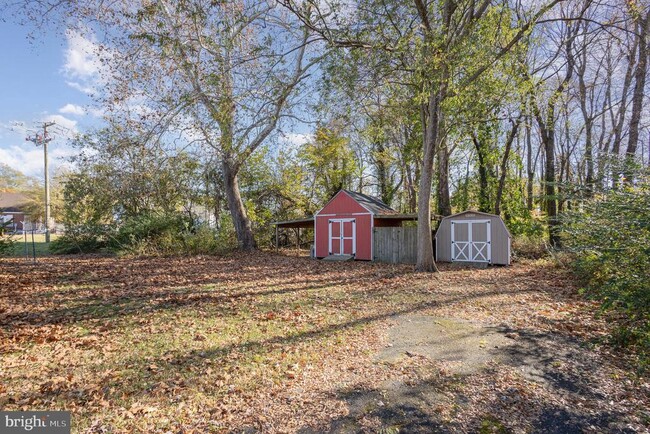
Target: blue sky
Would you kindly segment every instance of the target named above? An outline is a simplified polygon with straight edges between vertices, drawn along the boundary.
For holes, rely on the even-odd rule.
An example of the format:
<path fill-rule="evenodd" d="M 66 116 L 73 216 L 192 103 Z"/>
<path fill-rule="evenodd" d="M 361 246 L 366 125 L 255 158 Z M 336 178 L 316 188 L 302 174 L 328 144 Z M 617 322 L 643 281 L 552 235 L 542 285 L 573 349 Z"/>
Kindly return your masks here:
<path fill-rule="evenodd" d="M 50 146 L 51 152 L 51 167 L 55 168 L 63 163 L 63 159 L 71 154 L 66 135 L 87 129 L 99 122 L 96 111 L 91 108 L 92 101 L 86 92 L 90 89 L 97 72 L 97 64 L 91 53 L 92 43 L 72 33 L 62 34 L 55 31 L 37 31 L 30 40 L 30 34 L 36 29 L 0 21 L 0 52 L 4 53 L 0 66 L 0 162 L 8 164 L 26 174 L 43 178 L 43 151 L 30 142 L 26 142 L 25 138 L 39 121 L 52 120 L 66 129 L 60 129 Z"/>
<path fill-rule="evenodd" d="M 50 163 L 51 173 L 65 163 L 65 159 L 74 154 L 67 140 L 76 133 L 101 125 L 101 111 L 94 107 L 90 94 L 102 90 L 101 70 L 102 66 L 95 52 L 97 46 L 95 41 L 72 31 L 62 32 L 55 29 L 45 30 L 0 21 L 0 47 L 4 61 L 0 61 L 0 162 L 5 163 L 27 175 L 43 178 L 43 151 L 30 142 L 25 141 L 25 137 L 35 132 L 35 126 L 44 121 L 54 121 L 66 130 L 59 130 L 50 145 Z M 296 147 L 308 140 L 310 127 L 305 124 L 287 126 L 278 139 L 286 146 Z"/>

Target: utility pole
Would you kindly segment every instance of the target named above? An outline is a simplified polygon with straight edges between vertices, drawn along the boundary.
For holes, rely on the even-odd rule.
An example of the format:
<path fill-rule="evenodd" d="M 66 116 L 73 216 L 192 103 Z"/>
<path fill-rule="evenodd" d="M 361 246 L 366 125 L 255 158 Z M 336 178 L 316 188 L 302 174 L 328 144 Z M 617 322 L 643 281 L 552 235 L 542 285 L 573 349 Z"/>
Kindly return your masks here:
<path fill-rule="evenodd" d="M 47 128 L 55 125 L 55 122 L 43 122 L 40 127 L 43 131 L 42 135 L 37 133 L 33 136 L 28 136 L 25 141 L 30 141 L 39 146 L 43 145 L 44 153 L 44 166 L 45 188 L 45 239 L 46 243 L 50 243 L 50 230 L 49 226 L 50 222 L 50 195 L 49 178 L 48 143 L 53 139 L 48 135 Z"/>

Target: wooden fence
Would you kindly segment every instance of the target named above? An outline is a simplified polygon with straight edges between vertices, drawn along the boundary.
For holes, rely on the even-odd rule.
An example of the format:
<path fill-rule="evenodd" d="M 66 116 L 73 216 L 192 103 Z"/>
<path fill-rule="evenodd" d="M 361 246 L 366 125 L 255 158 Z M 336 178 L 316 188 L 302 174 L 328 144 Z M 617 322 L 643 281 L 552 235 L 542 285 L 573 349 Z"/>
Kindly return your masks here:
<path fill-rule="evenodd" d="M 417 257 L 417 227 L 375 227 L 374 230 L 373 260 L 381 262 L 415 264 Z"/>

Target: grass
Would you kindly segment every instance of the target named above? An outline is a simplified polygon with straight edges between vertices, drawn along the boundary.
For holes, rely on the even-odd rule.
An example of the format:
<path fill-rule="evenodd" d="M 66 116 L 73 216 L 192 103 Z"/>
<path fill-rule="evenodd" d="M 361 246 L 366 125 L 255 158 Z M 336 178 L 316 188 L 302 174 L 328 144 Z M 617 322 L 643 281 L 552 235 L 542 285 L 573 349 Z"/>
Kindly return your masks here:
<path fill-rule="evenodd" d="M 412 273 L 411 267 L 361 263 L 331 263 L 266 254 L 219 257 L 147 258 L 49 257 L 34 265 L 15 259 L 4 260 L 0 273 L 5 289 L 0 295 L 0 408 L 7 410 L 30 409 L 66 409 L 72 411 L 74 432 L 290 432 L 312 425 L 321 431 L 347 414 L 345 395 L 416 374 L 414 366 L 426 362 L 414 357 L 392 365 L 374 362 L 375 353 L 385 345 L 385 333 L 395 315 L 416 313 L 508 324 L 513 327 L 546 326 L 565 319 L 577 301 L 553 289 L 571 279 L 555 270 L 546 273 L 534 266 L 472 270 L 446 270 L 438 276 Z M 477 393 L 461 391 L 476 398 L 477 416 L 463 425 L 467 432 L 494 428 L 485 424 L 485 415 L 496 410 L 481 408 L 492 401 Z M 449 420 L 462 420 L 462 413 L 473 406 L 448 406 Z M 496 382 L 508 385 L 514 380 L 489 378 L 482 393 L 493 394 Z M 444 371 L 426 364 L 425 374 L 445 378 Z M 362 427 L 375 422 L 364 419 L 353 421 Z M 379 423 L 372 432 L 391 429 Z M 521 290 L 527 284 L 535 289 Z"/>
<path fill-rule="evenodd" d="M 28 233 L 26 238 L 27 242 L 25 242 L 25 235 L 17 235 L 12 238 L 15 242 L 13 254 L 10 256 L 17 257 L 27 257 L 32 258 L 35 250 L 36 257 L 46 256 L 50 254 L 49 249 L 49 245 L 45 241 L 45 234 L 34 234 L 34 238 L 32 243 L 32 234 Z M 57 239 L 59 235 L 55 234 L 51 234 L 51 241 Z"/>

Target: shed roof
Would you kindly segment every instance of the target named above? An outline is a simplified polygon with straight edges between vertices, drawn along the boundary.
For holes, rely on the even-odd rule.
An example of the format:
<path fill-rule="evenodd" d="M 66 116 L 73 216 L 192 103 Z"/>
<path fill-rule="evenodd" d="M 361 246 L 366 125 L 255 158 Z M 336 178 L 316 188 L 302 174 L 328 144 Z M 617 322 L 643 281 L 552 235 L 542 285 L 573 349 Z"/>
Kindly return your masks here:
<path fill-rule="evenodd" d="M 344 192 L 377 218 L 392 218 L 400 220 L 417 220 L 417 214 L 400 214 L 379 199 L 375 197 L 343 189 L 337 192 L 328 202 L 329 203 L 342 192 Z M 314 216 L 309 216 L 304 218 L 282 221 L 271 222 L 271 224 L 278 227 L 291 228 L 314 228 Z"/>
<path fill-rule="evenodd" d="M 376 215 L 375 218 L 385 220 L 395 220 L 414 221 L 418 221 L 418 213 L 396 213 L 394 214 Z M 431 220 L 442 220 L 443 216 L 435 214 L 431 214 Z"/>
<path fill-rule="evenodd" d="M 362 206 L 366 209 L 373 214 L 397 214 L 397 212 L 378 198 L 360 193 L 344 189 L 343 191 L 351 197 Z"/>
<path fill-rule="evenodd" d="M 477 214 L 485 216 L 494 218 L 495 217 L 499 219 L 503 225 L 503 226 L 510 237 L 512 238 L 512 237 L 505 223 L 501 217 L 501 216 L 484 212 L 472 210 L 467 210 L 465 211 L 464 211 L 447 216 L 443 217 L 443 220 L 451 218 L 470 213 L 473 214 Z"/>
<path fill-rule="evenodd" d="M 29 202 L 29 198 L 25 195 L 21 193 L 7 192 L 0 192 L 0 210 L 5 211 L 20 211 L 20 208 Z"/>
<path fill-rule="evenodd" d="M 278 227 L 293 228 L 314 228 L 314 217 L 312 216 L 298 219 L 289 220 L 272 222 L 271 224 Z"/>

